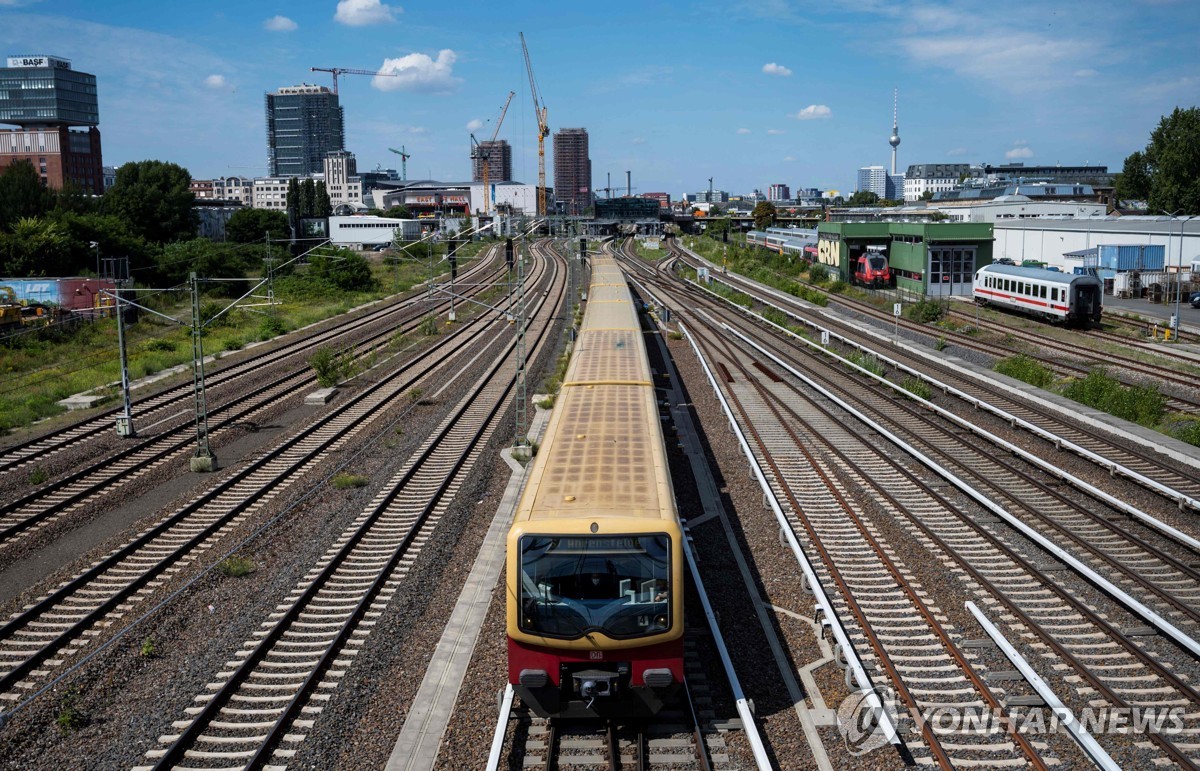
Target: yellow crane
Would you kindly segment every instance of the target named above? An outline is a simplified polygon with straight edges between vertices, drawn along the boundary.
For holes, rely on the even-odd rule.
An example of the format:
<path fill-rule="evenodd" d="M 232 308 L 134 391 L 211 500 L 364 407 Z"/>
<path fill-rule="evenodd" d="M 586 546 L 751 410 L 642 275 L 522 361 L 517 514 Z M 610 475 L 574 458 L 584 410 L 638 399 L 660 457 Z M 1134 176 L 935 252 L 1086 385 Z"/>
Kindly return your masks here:
<path fill-rule="evenodd" d="M 544 140 L 549 133 L 547 119 L 547 109 L 541 99 L 536 82 L 524 36 L 522 31 L 520 37 L 532 95 L 533 104 L 538 126 L 538 191 L 537 212 L 538 216 L 546 216 L 546 184 Z"/>
<path fill-rule="evenodd" d="M 310 67 L 310 72 L 321 71 L 331 73 L 333 78 L 333 93 L 338 94 L 338 77 L 342 74 L 349 74 L 375 76 L 398 76 L 403 73 L 395 72 L 388 72 L 349 68 L 335 68 Z"/>
<path fill-rule="evenodd" d="M 482 160 L 483 204 L 483 215 L 487 216 L 489 212 L 489 201 L 490 197 L 489 176 L 490 157 L 495 148 L 495 143 L 508 108 L 516 92 L 510 90 L 505 104 L 500 113 L 490 140 L 486 147 L 480 144 L 472 132 L 470 136 L 473 144 L 472 158 L 478 158 Z"/>

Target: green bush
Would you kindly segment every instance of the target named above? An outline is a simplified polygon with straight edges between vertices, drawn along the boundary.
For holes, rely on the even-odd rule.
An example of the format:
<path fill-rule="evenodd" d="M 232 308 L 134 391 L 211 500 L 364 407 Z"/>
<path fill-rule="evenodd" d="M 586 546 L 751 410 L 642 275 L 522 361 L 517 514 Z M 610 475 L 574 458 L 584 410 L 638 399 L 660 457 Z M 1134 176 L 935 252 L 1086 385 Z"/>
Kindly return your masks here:
<path fill-rule="evenodd" d="M 1188 420 L 1177 424 L 1171 428 L 1170 434 L 1179 440 L 1194 446 L 1200 446 L 1200 420 Z"/>
<path fill-rule="evenodd" d="M 993 369 L 999 373 L 1041 388 L 1047 388 L 1054 382 L 1054 373 L 1048 368 L 1025 354 L 1019 354 L 997 362 Z"/>
<path fill-rule="evenodd" d="M 873 354 L 866 353 L 861 351 L 855 351 L 846 357 L 852 363 L 878 376 L 883 377 L 885 370 L 883 363 Z"/>
<path fill-rule="evenodd" d="M 1091 370 L 1085 378 L 1071 380 L 1063 390 L 1063 396 L 1129 421 L 1148 427 L 1153 427 L 1159 424 L 1165 414 L 1166 398 L 1153 386 L 1125 386 L 1101 369 Z"/>
<path fill-rule="evenodd" d="M 428 315 L 422 319 L 419 325 L 418 330 L 422 335 L 427 336 L 437 335 L 440 331 L 436 315 Z"/>
<path fill-rule="evenodd" d="M 829 269 L 824 264 L 814 263 L 809 270 L 809 278 L 812 283 L 823 284 L 829 279 Z"/>
<path fill-rule="evenodd" d="M 947 307 L 941 302 L 926 298 L 908 306 L 904 315 L 911 320 L 918 323 L 930 323 L 939 321 L 947 311 Z"/>
<path fill-rule="evenodd" d="M 177 342 L 167 338 L 152 338 L 142 343 L 142 350 L 148 352 L 174 352 L 177 348 Z"/>
<path fill-rule="evenodd" d="M 266 340 L 284 334 L 288 331 L 287 326 L 279 317 L 273 316 L 269 316 L 263 319 L 259 327 L 259 340 Z"/>
<path fill-rule="evenodd" d="M 829 292 L 835 294 L 840 294 L 846 291 L 848 284 L 839 278 L 831 283 L 828 289 Z"/>
<path fill-rule="evenodd" d="M 901 387 L 916 396 L 922 399 L 929 400 L 932 395 L 932 390 L 929 385 L 925 381 L 915 377 L 908 377 L 901 383 Z"/>
<path fill-rule="evenodd" d="M 934 346 L 936 351 L 943 351 L 947 347 L 948 343 L 946 337 L 939 337 L 936 341 Z"/>
<path fill-rule="evenodd" d="M 87 718 L 78 707 L 78 693 L 77 689 L 71 689 L 60 699 L 60 710 L 55 721 L 58 728 L 64 736 L 74 731 L 87 725 Z"/>
<path fill-rule="evenodd" d="M 355 368 L 355 364 L 352 353 L 349 349 L 338 351 L 328 346 L 322 346 L 313 353 L 308 362 L 316 372 L 318 385 L 325 388 L 335 387 L 342 380 L 352 375 Z"/>

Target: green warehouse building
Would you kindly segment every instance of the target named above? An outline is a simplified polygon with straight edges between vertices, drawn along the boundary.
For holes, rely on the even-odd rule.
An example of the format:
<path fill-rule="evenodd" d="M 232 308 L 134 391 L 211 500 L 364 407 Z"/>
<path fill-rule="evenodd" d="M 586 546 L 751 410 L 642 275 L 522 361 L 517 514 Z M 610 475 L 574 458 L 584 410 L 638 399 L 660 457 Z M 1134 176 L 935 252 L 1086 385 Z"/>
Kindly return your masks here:
<path fill-rule="evenodd" d="M 817 260 L 846 281 L 859 255 L 867 251 L 883 251 L 887 256 L 899 290 L 931 296 L 970 295 L 974 270 L 993 261 L 993 227 L 991 223 L 821 222 L 818 226 Z"/>

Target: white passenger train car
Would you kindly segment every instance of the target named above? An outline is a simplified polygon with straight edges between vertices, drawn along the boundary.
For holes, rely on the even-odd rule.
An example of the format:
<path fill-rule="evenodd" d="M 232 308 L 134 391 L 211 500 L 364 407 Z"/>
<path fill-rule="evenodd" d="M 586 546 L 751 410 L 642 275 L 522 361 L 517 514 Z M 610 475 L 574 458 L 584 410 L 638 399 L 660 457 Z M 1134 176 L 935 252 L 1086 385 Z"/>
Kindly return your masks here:
<path fill-rule="evenodd" d="M 978 304 L 1000 306 L 1038 317 L 1083 326 L 1101 323 L 1103 284 L 1096 276 L 1070 274 L 1038 268 L 1029 268 L 995 263 L 981 268 L 975 274 L 973 285 L 973 297 Z"/>

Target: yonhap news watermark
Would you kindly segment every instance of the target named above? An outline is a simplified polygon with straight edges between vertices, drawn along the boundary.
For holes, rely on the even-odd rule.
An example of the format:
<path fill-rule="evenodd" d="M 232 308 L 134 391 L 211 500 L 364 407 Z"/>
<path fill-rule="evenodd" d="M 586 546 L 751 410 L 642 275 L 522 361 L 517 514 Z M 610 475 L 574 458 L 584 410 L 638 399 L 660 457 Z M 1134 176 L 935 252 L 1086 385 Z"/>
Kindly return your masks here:
<path fill-rule="evenodd" d="M 977 733 L 1008 732 L 1010 724 L 1020 734 L 1032 736 L 1063 732 L 1075 721 L 1084 732 L 1094 735 L 1117 734 L 1150 734 L 1175 735 L 1184 732 L 1187 709 L 1182 706 L 1088 706 L 1074 712 L 1061 708 L 1023 706 L 1007 710 L 977 704 L 941 705 L 912 709 L 900 703 L 893 689 L 877 687 L 873 690 L 855 692 L 842 701 L 837 711 L 837 727 L 851 755 L 862 755 L 889 744 L 892 732 L 922 732 L 927 726 L 940 735 L 949 732 Z"/>

